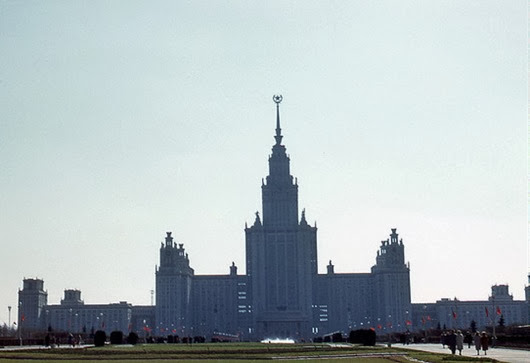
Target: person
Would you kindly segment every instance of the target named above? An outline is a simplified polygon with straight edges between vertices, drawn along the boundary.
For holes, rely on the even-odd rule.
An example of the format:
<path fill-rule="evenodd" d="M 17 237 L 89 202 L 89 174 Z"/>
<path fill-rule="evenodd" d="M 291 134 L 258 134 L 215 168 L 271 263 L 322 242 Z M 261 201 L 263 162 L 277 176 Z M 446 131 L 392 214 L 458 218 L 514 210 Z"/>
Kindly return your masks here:
<path fill-rule="evenodd" d="M 484 330 L 482 333 L 482 336 L 480 337 L 480 341 L 482 348 L 483 351 L 484 349 L 484 354 L 487 355 L 487 353 L 489 342 L 489 338 Z"/>
<path fill-rule="evenodd" d="M 455 330 L 451 330 L 449 334 L 446 337 L 446 343 L 449 348 L 450 349 L 452 354 L 454 355 L 456 351 L 456 335 L 454 331 Z"/>
<path fill-rule="evenodd" d="M 467 331 L 464 337 L 464 343 L 467 343 L 468 345 L 468 349 L 470 349 L 473 342 L 473 338 L 470 332 L 471 331 Z"/>
<path fill-rule="evenodd" d="M 446 336 L 447 338 L 446 332 L 442 332 L 441 336 L 440 337 L 441 343 L 443 348 L 445 348 L 446 342 Z"/>
<path fill-rule="evenodd" d="M 461 331 L 462 330 L 458 330 L 456 336 L 456 348 L 458 349 L 459 353 L 459 355 L 462 355 L 463 346 L 464 342 L 464 337 Z"/>
<path fill-rule="evenodd" d="M 479 355 L 481 347 L 481 338 L 479 333 L 480 332 L 476 331 L 473 339 L 474 341 L 475 348 L 477 351 L 477 355 Z"/>

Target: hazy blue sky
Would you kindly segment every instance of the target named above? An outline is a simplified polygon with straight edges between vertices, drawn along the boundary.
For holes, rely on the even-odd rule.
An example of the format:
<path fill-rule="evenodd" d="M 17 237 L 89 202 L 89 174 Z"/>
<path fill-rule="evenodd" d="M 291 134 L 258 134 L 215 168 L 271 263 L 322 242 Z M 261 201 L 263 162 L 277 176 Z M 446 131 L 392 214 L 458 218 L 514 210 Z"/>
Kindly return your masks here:
<path fill-rule="evenodd" d="M 149 304 L 160 243 L 168 230 L 185 246 L 196 274 L 228 273 L 232 260 L 244 274 L 244 225 L 261 207 L 261 180 L 268 172 L 267 157 L 274 142 L 275 112 L 272 94 L 284 95 L 281 111 L 284 140 L 300 187 L 299 202 L 310 222 L 317 221 L 320 272 L 331 258 L 338 272 L 369 272 L 380 244 L 396 226 L 405 243 L 406 261 L 410 261 L 413 302 L 434 301 L 439 298 L 486 299 L 493 284 L 508 283 L 515 298 L 522 299 L 528 271 L 527 208 L 527 1 L 5 1 L 0 1 L 0 306 L 0 323 L 8 321 L 7 305 L 17 306 L 17 291 L 24 277 L 43 277 L 51 303 L 59 303 L 65 288 L 79 288 L 86 303 L 105 303 L 126 300 L 134 304 Z"/>

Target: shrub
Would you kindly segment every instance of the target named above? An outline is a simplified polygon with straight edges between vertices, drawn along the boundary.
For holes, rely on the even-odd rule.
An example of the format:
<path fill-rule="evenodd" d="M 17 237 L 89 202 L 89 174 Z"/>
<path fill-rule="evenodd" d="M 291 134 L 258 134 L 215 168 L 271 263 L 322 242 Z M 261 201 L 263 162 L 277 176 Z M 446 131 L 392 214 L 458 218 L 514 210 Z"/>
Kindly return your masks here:
<path fill-rule="evenodd" d="M 110 333 L 110 343 L 116 345 L 123 344 L 123 333 L 120 331 L 114 331 Z"/>
<path fill-rule="evenodd" d="M 353 344 L 361 344 L 365 346 L 375 346 L 376 340 L 376 334 L 374 330 L 368 329 L 361 329 L 357 330 L 353 330 L 350 332 L 348 341 Z"/>
<path fill-rule="evenodd" d="M 97 348 L 98 347 L 104 346 L 107 337 L 105 331 L 99 330 L 95 332 L 94 337 L 94 344 Z"/>
<path fill-rule="evenodd" d="M 137 333 L 133 332 L 130 332 L 127 338 L 127 342 L 132 345 L 136 345 L 138 341 L 139 338 Z"/>

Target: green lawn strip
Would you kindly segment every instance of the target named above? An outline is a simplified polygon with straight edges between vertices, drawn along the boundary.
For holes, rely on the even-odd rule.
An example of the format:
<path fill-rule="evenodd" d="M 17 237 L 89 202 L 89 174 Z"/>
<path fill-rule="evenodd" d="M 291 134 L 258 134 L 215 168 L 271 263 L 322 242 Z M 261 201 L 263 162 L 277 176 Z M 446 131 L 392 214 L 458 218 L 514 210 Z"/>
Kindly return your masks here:
<path fill-rule="evenodd" d="M 348 356 L 352 357 L 377 353 L 391 353 L 397 350 L 380 347 L 331 347 L 327 345 L 291 345 L 279 346 L 251 344 L 239 345 L 219 345 L 213 344 L 208 346 L 204 345 L 198 345 L 194 347 L 170 345 L 148 345 L 129 347 L 106 346 L 101 348 L 69 349 L 50 349 L 0 352 L 0 359 L 8 359 L 71 360 L 132 360 L 205 359 L 267 359 L 276 358 L 317 357 L 321 358 L 335 356 Z"/>
<path fill-rule="evenodd" d="M 312 357 L 341 356 L 347 355 L 351 356 L 371 354 L 353 351 L 337 350 L 330 350 L 328 351 L 323 351 L 278 352 L 253 352 L 243 351 L 218 353 L 220 352 L 208 353 L 203 351 L 194 353 L 186 352 L 174 353 L 168 352 L 165 354 L 150 352 L 139 354 L 117 354 L 114 352 L 95 352 L 95 354 L 85 354 L 79 351 L 75 354 L 64 354 L 64 352 L 58 352 L 45 354 L 40 352 L 31 353 L 13 352 L 9 354 L 0 355 L 0 359 L 4 358 L 39 359 L 128 359 L 132 360 L 169 359 L 242 359 L 246 358 L 259 359 L 270 359 L 274 357 L 281 358 Z"/>
<path fill-rule="evenodd" d="M 377 352 L 387 349 L 378 347 L 331 347 L 326 345 L 270 346 L 265 345 L 247 346 L 223 346 L 217 345 L 192 347 L 188 346 L 156 345 L 146 345 L 142 346 L 129 347 L 115 346 L 107 346 L 99 348 L 69 349 L 49 349 L 1 352 L 0 357 L 12 354 L 38 356 L 70 355 L 79 356 L 103 355 L 114 356 L 130 356 L 173 355 L 234 355 L 247 354 L 251 355 L 270 354 L 277 354 L 297 355 L 301 353 L 308 354 L 337 354 L 337 352 L 351 351 L 362 352 Z"/>
<path fill-rule="evenodd" d="M 138 363 L 139 360 L 133 359 L 93 359 L 47 359 L 37 359 L 44 362 L 75 363 L 81 362 L 86 363 L 90 362 L 107 363 Z M 347 357 L 345 361 L 350 361 L 354 359 L 355 363 L 409 363 L 411 362 L 402 357 L 361 357 Z M 208 362 L 231 363 L 246 363 L 255 362 L 255 359 L 221 359 L 209 358 Z M 170 359 L 162 358 L 154 360 L 159 360 L 164 363 L 169 363 L 173 362 L 178 363 L 197 363 L 197 359 Z M 313 359 L 303 359 L 304 362 L 334 363 L 338 362 L 336 358 L 317 358 Z M 0 362 L 5 363 L 35 362 L 35 359 L 1 359 Z M 292 359 L 287 359 L 285 360 L 273 360 L 280 362 L 292 361 Z"/>

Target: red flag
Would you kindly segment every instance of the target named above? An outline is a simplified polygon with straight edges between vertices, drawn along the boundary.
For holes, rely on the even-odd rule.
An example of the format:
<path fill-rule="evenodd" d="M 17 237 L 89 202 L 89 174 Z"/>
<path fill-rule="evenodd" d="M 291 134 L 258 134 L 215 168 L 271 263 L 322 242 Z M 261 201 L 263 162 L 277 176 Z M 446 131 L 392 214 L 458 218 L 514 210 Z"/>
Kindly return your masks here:
<path fill-rule="evenodd" d="M 380 324 L 378 324 L 377 327 L 380 331 L 382 329 L 382 325 Z"/>
<path fill-rule="evenodd" d="M 22 322 L 24 322 L 26 318 L 24 314 L 22 314 L 21 319 Z"/>
<path fill-rule="evenodd" d="M 178 331 L 176 329 L 172 329 L 172 332 L 175 333 Z"/>
<path fill-rule="evenodd" d="M 412 322 L 409 320 L 407 320 L 405 321 L 406 325 L 412 325 Z"/>
<path fill-rule="evenodd" d="M 148 332 L 152 331 L 150 330 L 152 329 L 147 326 L 144 326 L 143 329 L 144 331 Z"/>
<path fill-rule="evenodd" d="M 487 307 L 485 307 L 485 311 L 486 317 L 489 317 L 489 312 Z"/>
<path fill-rule="evenodd" d="M 429 321 L 431 321 L 431 318 L 429 314 L 427 317 L 428 322 Z"/>
<path fill-rule="evenodd" d="M 502 314 L 501 310 L 499 306 L 497 306 L 496 311 L 497 315 L 501 315 Z"/>
<path fill-rule="evenodd" d="M 454 319 L 458 318 L 457 317 L 457 313 L 454 311 L 452 311 L 453 320 Z"/>
<path fill-rule="evenodd" d="M 424 318 L 423 315 L 421 320 L 423 325 L 425 324 L 425 321 L 426 323 L 425 316 Z"/>

